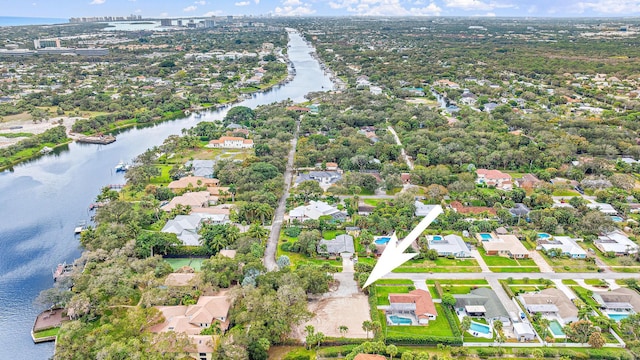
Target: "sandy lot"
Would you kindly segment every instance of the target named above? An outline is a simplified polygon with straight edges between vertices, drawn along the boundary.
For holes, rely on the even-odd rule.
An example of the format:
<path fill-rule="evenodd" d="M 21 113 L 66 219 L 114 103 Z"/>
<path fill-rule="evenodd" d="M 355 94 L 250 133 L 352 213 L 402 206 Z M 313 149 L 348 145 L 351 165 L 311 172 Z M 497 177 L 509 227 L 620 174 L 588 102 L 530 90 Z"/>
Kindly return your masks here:
<path fill-rule="evenodd" d="M 315 316 L 309 321 L 301 325 L 293 331 L 292 337 L 299 339 L 303 341 L 306 335 L 304 331 L 305 326 L 310 325 L 314 326 L 315 330 L 321 332 L 330 337 L 339 337 L 343 336 L 338 329 L 340 326 L 344 325 L 348 327 L 348 331 L 344 336 L 349 338 L 366 338 L 366 333 L 362 328 L 362 323 L 366 320 L 370 320 L 369 306 L 367 296 L 359 291 L 356 283 L 353 279 L 353 266 L 350 260 L 343 260 L 343 272 L 335 274 L 334 277 L 339 283 L 338 287 L 327 293 L 323 294 L 321 298 L 310 302 L 308 308 Z"/>
<path fill-rule="evenodd" d="M 51 128 L 58 126 L 61 119 L 63 124 L 67 129 L 67 133 L 69 134 L 71 127 L 81 117 L 54 117 L 46 121 L 35 123 L 31 120 L 13 120 L 0 122 L 0 133 L 26 133 L 39 134 Z M 24 139 L 23 137 L 13 138 L 7 138 L 0 136 L 0 147 L 8 146 Z M 11 127 L 15 127 L 20 126 L 23 128 L 15 129 L 10 129 Z"/>

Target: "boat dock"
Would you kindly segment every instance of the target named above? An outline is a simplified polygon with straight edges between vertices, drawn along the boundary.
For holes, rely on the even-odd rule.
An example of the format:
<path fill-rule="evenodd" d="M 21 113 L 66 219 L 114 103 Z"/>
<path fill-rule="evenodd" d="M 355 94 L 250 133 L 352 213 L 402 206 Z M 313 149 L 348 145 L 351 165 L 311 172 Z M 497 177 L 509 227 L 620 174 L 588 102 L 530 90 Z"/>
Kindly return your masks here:
<path fill-rule="evenodd" d="M 111 135 L 100 135 L 96 136 L 86 136 L 78 138 L 76 141 L 82 143 L 98 144 L 102 144 L 104 145 L 112 143 L 116 141 L 116 137 Z"/>
<path fill-rule="evenodd" d="M 31 331 L 31 336 L 34 343 L 38 343 L 55 341 L 57 336 L 57 332 L 51 335 L 45 336 L 37 336 L 37 333 L 48 330 L 58 328 L 62 325 L 63 322 L 70 320 L 70 318 L 64 313 L 62 308 L 58 308 L 44 311 L 37 316 Z"/>
<path fill-rule="evenodd" d="M 70 275 L 73 269 L 73 264 L 69 264 L 63 263 L 58 265 L 56 269 L 53 273 L 53 279 L 55 283 L 57 280 Z"/>

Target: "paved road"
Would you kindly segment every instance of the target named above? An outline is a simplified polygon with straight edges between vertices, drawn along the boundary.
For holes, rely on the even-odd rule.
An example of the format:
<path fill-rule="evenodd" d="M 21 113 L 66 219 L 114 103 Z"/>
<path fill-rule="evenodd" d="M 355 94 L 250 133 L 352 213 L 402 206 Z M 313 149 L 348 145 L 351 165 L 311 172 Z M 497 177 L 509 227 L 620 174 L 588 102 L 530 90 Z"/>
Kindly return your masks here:
<path fill-rule="evenodd" d="M 389 125 L 387 129 L 391 132 L 394 137 L 397 144 L 398 145 L 402 147 L 401 150 L 401 156 L 405 161 L 410 170 L 413 170 L 414 168 L 413 164 L 409 159 L 401 142 L 397 134 L 393 128 L 393 127 Z"/>
<path fill-rule="evenodd" d="M 277 266 L 275 257 L 281 228 L 284 219 L 284 215 L 286 208 L 286 201 L 289 195 L 293 174 L 293 167 L 300 125 L 300 118 L 297 122 L 294 136 L 291 141 L 291 148 L 288 157 L 287 165 L 284 175 L 284 192 L 278 203 L 272 223 L 270 234 L 265 251 L 263 262 L 266 268 L 270 271 L 277 270 Z"/>
<path fill-rule="evenodd" d="M 425 281 L 429 279 L 447 280 L 448 279 L 454 280 L 461 279 L 506 279 L 510 277 L 514 279 L 532 278 L 539 277 L 552 280 L 573 279 L 614 279 L 638 278 L 639 274 L 621 273 L 557 273 L 485 273 L 481 272 L 465 273 L 454 273 L 447 272 L 443 273 L 390 273 L 384 276 L 385 279 L 408 279 L 414 281 Z"/>

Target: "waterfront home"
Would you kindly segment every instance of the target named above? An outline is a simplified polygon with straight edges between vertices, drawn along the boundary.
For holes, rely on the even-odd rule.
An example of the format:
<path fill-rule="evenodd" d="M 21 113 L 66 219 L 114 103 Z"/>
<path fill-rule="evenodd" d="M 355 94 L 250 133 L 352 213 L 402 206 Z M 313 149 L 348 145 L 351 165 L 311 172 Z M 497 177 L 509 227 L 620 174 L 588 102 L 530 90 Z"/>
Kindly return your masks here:
<path fill-rule="evenodd" d="M 220 183 L 218 179 L 204 177 L 202 176 L 185 176 L 168 184 L 167 187 L 174 192 L 190 188 L 192 189 L 199 188 L 217 187 Z"/>
<path fill-rule="evenodd" d="M 429 292 L 421 289 L 416 289 L 406 293 L 392 293 L 387 296 L 390 304 L 386 312 L 387 316 L 397 316 L 404 317 L 408 316 L 412 321 L 412 325 L 428 325 L 429 321 L 436 320 L 437 316 L 437 312 L 436 307 Z M 390 321 L 391 325 L 396 322 Z"/>
<path fill-rule="evenodd" d="M 477 175 L 476 183 L 481 184 L 485 184 L 488 186 L 492 186 L 498 189 L 505 190 L 509 190 L 513 189 L 513 184 L 511 175 L 502 172 L 498 170 L 479 169 L 476 171 Z"/>
<path fill-rule="evenodd" d="M 460 236 L 453 234 L 444 236 L 436 235 L 431 235 L 427 236 L 428 244 L 428 248 L 436 250 L 439 256 L 454 256 L 458 258 L 467 258 L 472 256 L 471 252 L 468 246 Z"/>
<path fill-rule="evenodd" d="M 598 239 L 594 241 L 594 246 L 604 253 L 613 253 L 617 256 L 623 256 L 637 253 L 639 248 L 638 244 L 628 238 L 626 234 L 619 230 L 615 230 L 615 231 L 607 233 L 598 237 Z"/>
<path fill-rule="evenodd" d="M 214 173 L 213 169 L 216 163 L 216 160 L 199 160 L 190 160 L 185 163 L 186 167 L 191 169 L 190 171 L 193 176 L 199 176 L 207 178 L 212 178 Z"/>
<path fill-rule="evenodd" d="M 490 288 L 480 287 L 482 288 L 472 289 L 469 294 L 453 295 L 456 300 L 455 308 L 458 314 L 463 313 L 471 317 L 480 317 L 485 318 L 488 322 L 497 321 L 501 321 L 505 324 L 510 324 L 510 317 L 508 312 L 494 291 Z"/>
<path fill-rule="evenodd" d="M 315 201 L 311 200 L 308 205 L 296 207 L 289 212 L 289 220 L 297 220 L 302 222 L 310 219 L 317 220 L 322 216 L 331 216 L 335 220 L 342 220 L 346 219 L 347 214 L 341 211 L 325 202 L 321 201 Z"/>
<path fill-rule="evenodd" d="M 205 147 L 210 148 L 217 148 L 240 149 L 253 148 L 254 145 L 253 140 L 240 137 L 223 136 L 218 139 L 210 141 Z"/>
<path fill-rule="evenodd" d="M 562 325 L 578 320 L 578 309 L 564 292 L 555 288 L 549 288 L 533 293 L 520 294 L 518 298 L 526 310 L 532 315 L 538 313 L 551 320 L 558 319 Z"/>
<path fill-rule="evenodd" d="M 177 238 L 185 245 L 196 246 L 200 245 L 200 236 L 198 233 L 202 226 L 203 222 L 214 224 L 225 224 L 229 222 L 229 215 L 197 213 L 193 213 L 189 215 L 178 215 L 173 219 L 168 221 L 161 231 L 162 232 L 176 234 Z"/>
<path fill-rule="evenodd" d="M 351 255 L 355 253 L 354 240 L 352 236 L 347 234 L 337 235 L 334 239 L 328 240 L 324 239 L 320 240 L 317 246 L 317 252 L 320 254 L 327 255 L 340 256 L 340 254 L 346 253 Z"/>
<path fill-rule="evenodd" d="M 189 351 L 192 358 L 199 359 L 211 359 L 214 349 L 213 337 L 210 335 L 199 335 L 203 330 L 208 328 L 213 324 L 217 324 L 221 331 L 226 331 L 229 325 L 228 313 L 231 306 L 230 299 L 225 295 L 218 296 L 201 296 L 196 304 L 187 306 L 183 305 L 175 306 L 155 306 L 162 314 L 164 321 L 151 327 L 150 331 L 154 333 L 169 332 L 174 332 L 183 333 L 187 335 L 193 346 Z"/>
<path fill-rule="evenodd" d="M 197 192 L 188 192 L 176 197 L 172 198 L 169 203 L 168 203 L 160 208 L 164 211 L 169 212 L 175 208 L 179 205 L 185 206 L 189 206 L 192 208 L 200 208 L 207 207 L 211 205 L 215 205 L 219 197 L 213 196 L 207 191 L 199 191 Z"/>
<path fill-rule="evenodd" d="M 428 205 L 416 200 L 414 203 L 415 209 L 415 216 L 421 217 L 425 216 L 432 210 L 437 207 L 441 207 L 442 206 L 438 204 L 434 205 Z"/>
<path fill-rule="evenodd" d="M 480 241 L 485 250 L 487 255 L 497 255 L 517 259 L 529 258 L 529 252 L 515 235 L 506 235 L 491 233 L 481 233 L 476 235 L 477 239 Z"/>
<path fill-rule="evenodd" d="M 544 250 L 548 254 L 555 256 L 566 256 L 575 259 L 583 259 L 587 257 L 587 254 L 585 250 L 577 244 L 577 240 L 567 236 L 554 236 L 552 237 L 538 238 L 538 246 Z"/>

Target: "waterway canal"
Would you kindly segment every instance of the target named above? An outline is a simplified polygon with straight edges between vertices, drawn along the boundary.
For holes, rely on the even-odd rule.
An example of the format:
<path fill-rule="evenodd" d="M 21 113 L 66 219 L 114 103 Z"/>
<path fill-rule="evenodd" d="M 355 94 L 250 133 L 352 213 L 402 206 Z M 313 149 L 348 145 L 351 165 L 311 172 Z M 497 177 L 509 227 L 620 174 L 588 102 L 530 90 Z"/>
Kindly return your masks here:
<path fill-rule="evenodd" d="M 33 321 L 40 310 L 33 305 L 33 301 L 41 290 L 52 286 L 52 271 L 58 263 L 71 262 L 81 254 L 79 243 L 73 232 L 78 221 L 89 219 L 88 207 L 103 186 L 124 183 L 123 173 L 114 173 L 114 166 L 121 160 L 127 162 L 150 147 L 161 144 L 168 135 L 181 134 L 181 129 L 192 127 L 198 122 L 222 119 L 228 109 L 224 108 L 140 129 L 132 129 L 119 134 L 115 143 L 108 145 L 71 144 L 33 161 L 16 166 L 14 171 L 0 173 L 0 359 L 47 359 L 53 354 L 53 343 L 34 345 L 30 336 Z M 298 33 L 290 33 L 288 55 L 296 70 L 296 74 L 293 80 L 268 92 L 257 94 L 239 104 L 253 108 L 260 105 L 290 99 L 296 102 L 304 101 L 304 95 L 310 92 L 328 90 L 334 87 L 329 75 L 322 70 L 319 63 L 309 54 L 313 50 Z"/>

